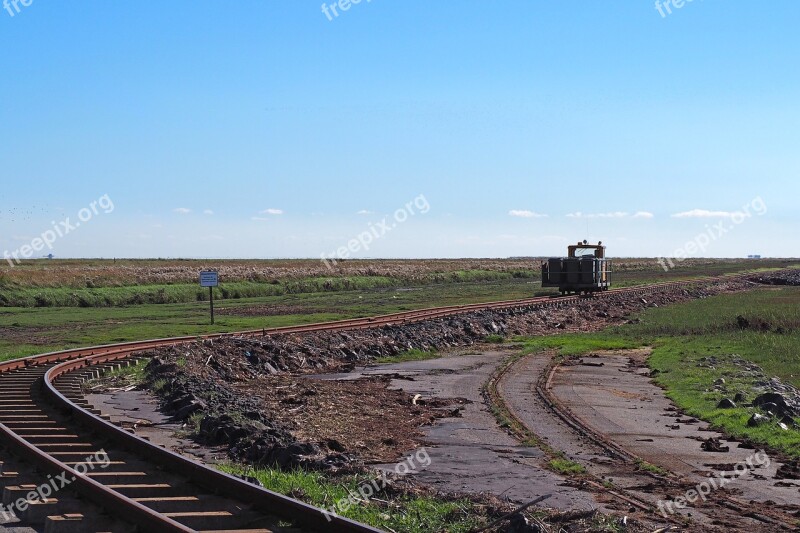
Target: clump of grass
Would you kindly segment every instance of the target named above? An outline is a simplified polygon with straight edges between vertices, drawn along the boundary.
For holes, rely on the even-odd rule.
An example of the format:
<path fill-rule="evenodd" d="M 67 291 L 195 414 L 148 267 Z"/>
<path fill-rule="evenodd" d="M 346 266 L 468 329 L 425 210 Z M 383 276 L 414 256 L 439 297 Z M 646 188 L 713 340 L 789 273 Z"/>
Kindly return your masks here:
<path fill-rule="evenodd" d="M 144 360 L 139 360 L 134 364 L 107 372 L 98 378 L 88 381 L 84 385 L 85 390 L 100 385 L 104 385 L 110 387 L 125 387 L 133 385 L 137 386 L 142 384 L 145 380 L 145 371 L 148 361 Z"/>
<path fill-rule="evenodd" d="M 409 533 L 428 533 L 432 531 L 447 531 L 451 533 L 467 532 L 488 523 L 485 506 L 476 504 L 467 498 L 452 500 L 425 493 L 389 494 L 379 493 L 368 499 L 358 496 L 354 504 L 337 507 L 338 502 L 347 501 L 350 496 L 359 494 L 359 488 L 364 487 L 375 480 L 375 476 L 368 474 L 329 477 L 322 473 L 299 470 L 286 471 L 268 468 L 253 469 L 234 464 L 218 465 L 221 470 L 234 475 L 242 475 L 254 477 L 268 489 L 303 501 L 330 511 L 334 509 L 338 515 L 389 531 L 401 531 Z"/>
<path fill-rule="evenodd" d="M 158 393 L 163 391 L 169 384 L 167 380 L 163 378 L 158 378 L 152 382 L 150 387 L 154 392 Z"/>
<path fill-rule="evenodd" d="M 196 412 L 189 416 L 186 423 L 187 424 L 187 428 L 191 434 L 199 434 L 200 430 L 200 426 L 202 421 L 205 416 L 204 412 Z"/>
<path fill-rule="evenodd" d="M 668 476 L 670 472 L 656 465 L 654 465 L 644 460 L 638 459 L 636 462 L 637 469 L 659 475 L 664 476 Z"/>
<path fill-rule="evenodd" d="M 505 342 L 505 337 L 501 335 L 493 334 L 492 334 L 485 337 L 484 341 L 488 343 L 501 344 Z"/>
<path fill-rule="evenodd" d="M 440 354 L 434 350 L 428 350 L 412 349 L 393 356 L 380 357 L 375 359 L 375 363 L 398 363 L 412 361 L 418 361 L 432 359 L 440 357 Z"/>
<path fill-rule="evenodd" d="M 554 458 L 548 462 L 548 466 L 554 471 L 564 475 L 578 475 L 586 473 L 586 468 L 574 461 L 563 458 Z"/>

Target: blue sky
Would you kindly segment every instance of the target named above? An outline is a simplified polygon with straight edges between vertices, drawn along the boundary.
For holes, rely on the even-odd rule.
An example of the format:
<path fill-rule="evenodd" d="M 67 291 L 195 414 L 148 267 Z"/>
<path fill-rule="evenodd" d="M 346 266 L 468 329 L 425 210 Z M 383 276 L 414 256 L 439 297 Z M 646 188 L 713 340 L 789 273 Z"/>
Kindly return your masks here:
<path fill-rule="evenodd" d="M 797 199 L 800 191 L 800 36 L 796 29 L 800 8 L 796 1 L 694 0 L 662 16 L 651 1 L 596 2 L 363 0 L 329 20 L 318 1 L 58 2 L 37 0 L 0 10 L 0 250 L 14 251 L 106 194 L 113 202 L 113 212 L 100 212 L 52 244 L 58 257 L 315 257 L 332 252 L 388 217 L 395 227 L 352 254 L 359 257 L 495 257 L 560 254 L 572 240 L 604 240 L 614 256 L 671 256 L 723 221 L 728 230 L 705 246 L 703 256 L 799 256 Z M 397 224 L 394 213 L 422 194 L 430 209 Z M 747 207 L 753 215 L 740 220 L 734 213 Z"/>

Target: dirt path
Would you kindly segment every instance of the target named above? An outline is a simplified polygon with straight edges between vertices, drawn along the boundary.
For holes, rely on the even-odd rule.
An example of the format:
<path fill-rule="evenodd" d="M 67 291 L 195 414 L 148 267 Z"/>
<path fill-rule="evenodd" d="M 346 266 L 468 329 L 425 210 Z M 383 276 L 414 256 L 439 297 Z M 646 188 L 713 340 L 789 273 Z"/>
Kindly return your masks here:
<path fill-rule="evenodd" d="M 513 352 L 494 349 L 475 354 L 388 365 L 369 366 L 347 374 L 318 376 L 322 379 L 354 379 L 366 375 L 397 374 L 390 386 L 427 398 L 464 398 L 469 400 L 459 418 L 438 419 L 425 433 L 431 466 L 415 474 L 417 481 L 447 492 L 488 492 L 522 503 L 544 493 L 555 493 L 546 505 L 561 510 L 596 508 L 606 512 L 626 513 L 656 528 L 683 522 L 689 530 L 762 532 L 779 530 L 778 525 L 749 515 L 759 514 L 788 517 L 787 509 L 798 501 L 797 487 L 777 486 L 772 478 L 778 465 L 760 466 L 751 457 L 757 452 L 729 443 L 730 453 L 701 451 L 701 440 L 722 436 L 708 430 L 705 424 L 687 421 L 652 382 L 641 364 L 646 353 L 638 351 L 591 356 L 556 369 L 551 386 L 555 399 L 590 430 L 606 437 L 623 450 L 617 453 L 583 433 L 580 426 L 565 423 L 536 389 L 548 381 L 551 358 L 542 354 L 523 357 L 497 380 L 496 387 L 508 410 L 546 444 L 544 450 L 522 446 L 501 427 L 482 396 L 483 387 Z M 736 462 L 747 464 L 748 457 L 753 465 L 740 479 L 725 482 L 726 488 L 708 496 L 708 503 L 699 502 L 683 510 L 668 504 L 705 480 L 730 476 Z M 579 486 L 580 476 L 560 476 L 546 466 L 554 450 L 587 468 L 586 484 Z M 643 512 L 615 493 L 649 505 L 652 511 Z M 669 518 L 659 515 L 655 510 L 672 508 L 677 514 Z M 623 451 L 642 458 L 646 463 L 638 463 Z M 652 465 L 670 472 L 657 471 Z"/>
<path fill-rule="evenodd" d="M 709 430 L 708 424 L 680 414 L 659 388 L 649 378 L 647 369 L 641 366 L 641 353 L 598 353 L 592 358 L 583 358 L 586 363 L 559 367 L 552 380 L 552 392 L 574 415 L 586 425 L 642 459 L 672 472 L 691 486 L 706 482 L 714 492 L 725 493 L 743 502 L 756 501 L 757 512 L 781 509 L 784 505 L 791 514 L 800 511 L 798 489 L 792 484 L 780 483 L 773 477 L 780 464 L 775 460 L 765 460 L 766 455 L 758 450 L 739 447 L 736 441 L 726 441 L 720 433 Z M 726 452 L 702 451 L 701 442 L 710 438 L 716 438 L 730 450 Z M 701 499 L 680 513 L 697 516 L 708 508 Z M 739 526 L 743 526 L 749 519 L 742 517 Z M 725 477 L 724 490 L 713 488 L 722 484 Z M 736 465 L 744 465 L 737 468 L 741 475 L 735 475 Z M 709 502 L 717 494 L 709 494 Z M 715 509 L 711 515 L 719 517 Z"/>
<path fill-rule="evenodd" d="M 490 493 L 517 502 L 528 502 L 543 494 L 554 494 L 542 506 L 563 510 L 590 509 L 599 507 L 590 494 L 569 485 L 566 479 L 542 468 L 541 464 L 547 457 L 536 448 L 521 445 L 501 428 L 483 400 L 481 389 L 500 363 L 509 356 L 509 352 L 497 350 L 474 354 L 445 357 L 431 360 L 365 367 L 346 374 L 317 376 L 321 379 L 353 379 L 363 376 L 383 374 L 399 374 L 413 379 L 394 379 L 391 386 L 427 398 L 464 398 L 470 402 L 465 404 L 460 417 L 440 419 L 425 430 L 426 448 L 431 458 L 431 465 L 415 475 L 417 481 L 448 493 Z"/>
<path fill-rule="evenodd" d="M 660 484 L 666 486 L 670 484 L 667 480 L 638 469 L 629 462 L 612 453 L 565 422 L 536 391 L 537 384 L 546 379 L 551 361 L 549 354 L 536 354 L 521 358 L 502 376 L 497 385 L 498 392 L 514 417 L 555 451 L 563 452 L 567 459 L 580 463 L 597 482 L 610 484 L 654 506 L 659 497 L 653 492 Z M 630 507 L 625 502 L 614 498 L 606 492 L 597 490 L 594 496 L 608 508 L 618 511 L 626 511 Z"/>

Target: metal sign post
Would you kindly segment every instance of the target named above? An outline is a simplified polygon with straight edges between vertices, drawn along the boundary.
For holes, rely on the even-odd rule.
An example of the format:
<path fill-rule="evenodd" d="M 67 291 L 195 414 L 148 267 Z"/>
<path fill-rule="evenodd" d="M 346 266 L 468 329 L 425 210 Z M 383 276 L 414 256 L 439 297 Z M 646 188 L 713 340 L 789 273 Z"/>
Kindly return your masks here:
<path fill-rule="evenodd" d="M 209 287 L 210 305 L 211 324 L 214 325 L 214 315 L 213 292 L 213 288 L 218 286 L 218 273 L 214 271 L 202 271 L 200 274 L 200 287 Z"/>

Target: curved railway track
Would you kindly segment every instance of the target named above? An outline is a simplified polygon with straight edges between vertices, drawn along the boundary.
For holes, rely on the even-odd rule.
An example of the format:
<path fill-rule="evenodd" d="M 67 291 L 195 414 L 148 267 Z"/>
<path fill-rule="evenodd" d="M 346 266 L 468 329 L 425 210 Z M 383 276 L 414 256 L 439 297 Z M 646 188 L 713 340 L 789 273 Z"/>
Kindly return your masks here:
<path fill-rule="evenodd" d="M 656 474 L 638 468 L 645 460 L 591 426 L 554 395 L 552 383 L 561 363 L 558 359 L 553 358 L 532 387 L 532 391 L 553 414 L 579 435 L 588 439 L 604 451 L 608 457 L 626 464 L 643 477 L 650 477 L 655 482 L 662 483 L 664 488 L 673 488 L 676 497 L 695 485 L 671 472 Z M 747 501 L 719 491 L 704 504 L 709 508 L 716 508 L 718 515 L 725 518 L 730 525 L 744 516 L 754 521 L 750 531 L 798 531 L 797 514 L 753 501 Z M 549 457 L 560 457 L 560 451 L 551 449 L 539 436 L 535 428 L 527 426 L 506 400 L 498 385 L 505 376 L 516 372 L 523 358 L 510 360 L 493 374 L 486 386 L 488 400 L 496 406 L 501 407 L 511 422 L 507 429 L 513 436 L 521 441 L 530 441 L 532 437 Z M 628 504 L 633 508 L 672 524 L 677 529 L 700 527 L 678 513 L 664 518 L 651 500 L 643 498 L 634 491 L 618 486 L 609 486 L 603 480 L 585 472 L 577 476 L 580 483 Z"/>
<path fill-rule="evenodd" d="M 134 354 L 143 350 L 197 340 L 195 336 L 108 345 L 50 353 L 0 364 L 0 441 L 5 447 L 0 480 L 4 489 L 2 514 L 12 506 L 22 523 L 51 531 L 152 531 L 156 532 L 225 531 L 255 532 L 300 531 L 377 532 L 373 528 L 339 517 L 326 515 L 325 511 L 264 489 L 159 447 L 113 424 L 86 403 L 81 392 L 81 382 L 114 367 L 129 363 Z M 434 308 L 343 321 L 203 336 L 210 339 L 232 336 L 280 335 L 321 331 L 362 329 L 401 324 L 484 310 L 560 307 L 580 301 L 584 296 L 548 297 Z M 606 291 L 595 297 L 606 297 L 621 294 L 643 294 L 666 288 L 719 279 L 705 278 Z"/>
<path fill-rule="evenodd" d="M 580 434 L 589 439 L 608 453 L 632 466 L 643 463 L 644 459 L 594 429 L 555 396 L 552 391 L 552 384 L 560 363 L 553 360 L 536 384 L 535 391 L 545 405 L 552 410 L 555 415 Z M 732 521 L 738 517 L 745 516 L 765 525 L 771 530 L 798 531 L 796 517 L 777 509 L 771 509 L 756 502 L 746 501 L 720 492 L 707 502 L 709 506 L 717 505 Z M 639 508 L 655 514 L 656 510 L 652 504 L 623 489 L 615 488 L 622 498 Z M 673 517 L 677 523 L 683 523 L 685 518 Z M 510 365 L 505 371 L 509 371 L 515 365 Z M 670 472 L 668 476 L 676 476 Z"/>

